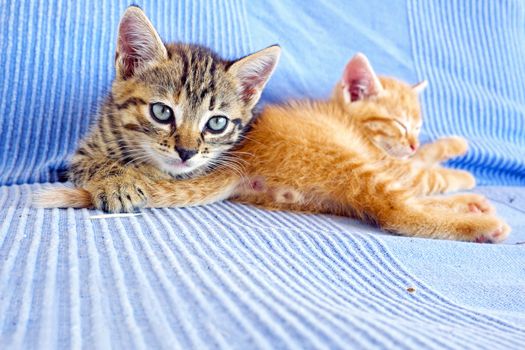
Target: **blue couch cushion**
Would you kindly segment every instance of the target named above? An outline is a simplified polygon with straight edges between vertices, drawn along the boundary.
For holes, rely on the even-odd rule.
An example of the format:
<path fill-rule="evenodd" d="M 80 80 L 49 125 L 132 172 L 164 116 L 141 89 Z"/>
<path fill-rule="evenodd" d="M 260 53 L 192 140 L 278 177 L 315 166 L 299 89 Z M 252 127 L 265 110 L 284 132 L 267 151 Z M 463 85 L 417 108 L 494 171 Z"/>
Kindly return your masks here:
<path fill-rule="evenodd" d="M 463 135 L 471 141 L 472 147 L 468 155 L 450 164 L 472 170 L 483 184 L 525 184 L 525 86 L 525 26 L 525 3 L 517 0 L 502 2 L 472 0 L 446 4 L 437 0 L 396 0 L 387 2 L 319 0 L 310 2 L 269 0 L 256 2 L 199 0 L 174 2 L 154 1 L 137 1 L 144 9 L 164 39 L 196 42 L 210 46 L 226 57 L 236 57 L 277 42 L 284 47 L 283 59 L 264 96 L 264 101 L 280 102 L 290 98 L 309 97 L 326 97 L 341 73 L 345 63 L 356 51 L 366 52 L 379 73 L 396 76 L 412 82 L 429 78 L 430 88 L 422 95 L 426 121 L 422 137 L 426 140 L 449 134 Z M 10 2 L 1 8 L 0 64 L 5 72 L 0 90 L 0 184 L 55 181 L 80 137 L 87 130 L 99 102 L 108 88 L 113 75 L 113 53 L 118 19 L 129 2 L 121 0 L 104 3 L 82 0 L 73 3 L 60 0 L 38 2 L 23 0 Z"/>
<path fill-rule="evenodd" d="M 290 349 L 323 348 L 339 349 L 358 348 L 388 348 L 463 349 L 467 348 L 518 349 L 525 343 L 524 254 L 524 229 L 501 246 L 390 236 L 346 218 L 271 212 L 228 202 L 193 208 L 146 210 L 137 217 L 96 219 L 101 212 L 88 210 L 36 209 L 30 207 L 30 197 L 41 185 L 0 186 L 0 343 L 4 349 L 96 348 L 217 349 L 285 348 Z M 499 187 L 496 197 L 492 189 L 484 189 L 490 196 L 508 204 L 498 203 L 498 210 L 516 227 L 525 227 L 525 218 L 519 209 L 525 202 L 524 189 L 508 188 L 503 195 Z"/>

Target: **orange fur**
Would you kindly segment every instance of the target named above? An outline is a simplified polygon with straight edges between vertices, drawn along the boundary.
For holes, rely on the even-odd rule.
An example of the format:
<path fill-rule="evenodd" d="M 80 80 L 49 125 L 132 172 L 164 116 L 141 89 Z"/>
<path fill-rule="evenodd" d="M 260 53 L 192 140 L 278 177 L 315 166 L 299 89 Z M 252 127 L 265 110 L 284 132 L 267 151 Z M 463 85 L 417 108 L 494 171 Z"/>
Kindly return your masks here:
<path fill-rule="evenodd" d="M 383 153 L 394 159 L 410 159 L 412 164 L 410 177 L 400 172 L 399 179 L 406 178 L 405 186 L 417 189 L 416 194 L 426 194 L 445 193 L 459 190 L 472 189 L 475 185 L 475 179 L 469 172 L 441 167 L 440 162 L 465 154 L 468 147 L 467 141 L 459 137 L 447 137 L 419 147 L 419 134 L 422 123 L 421 108 L 417 97 L 427 85 L 426 80 L 413 86 L 393 78 L 377 76 L 364 54 L 357 54 L 348 63 L 341 79 L 334 88 L 330 102 L 339 107 L 345 113 L 329 113 L 325 118 L 326 124 L 336 120 L 346 126 L 350 126 L 362 136 L 362 140 L 370 146 L 369 151 Z M 302 195 L 289 188 L 269 188 L 270 199 L 265 201 L 259 199 L 260 205 L 270 207 L 273 201 L 291 203 L 294 199 L 301 200 Z"/>
<path fill-rule="evenodd" d="M 326 123 L 326 119 L 335 113 L 341 118 L 345 112 L 335 105 L 327 102 L 304 101 L 285 106 L 269 106 L 260 115 L 240 150 L 245 163 L 244 172 L 248 178 L 259 177 L 264 179 L 266 188 L 289 188 L 302 194 L 304 198 L 295 203 L 278 203 L 264 190 L 260 193 L 240 187 L 237 200 L 242 202 L 259 204 L 277 209 L 289 209 L 351 216 L 377 224 L 384 229 L 406 235 L 474 241 L 480 238 L 497 241 L 503 239 L 509 231 L 508 226 L 488 211 L 472 210 L 471 206 L 482 208 L 487 204 L 481 196 L 463 197 L 415 197 L 413 189 L 403 187 L 393 174 L 403 173 L 410 177 L 412 166 L 410 162 L 390 158 L 372 148 L 352 126 L 340 122 Z M 216 187 L 228 178 L 227 172 L 219 176 L 214 173 L 195 179 L 163 182 L 151 199 L 151 204 L 170 205 L 178 202 L 182 193 L 190 188 L 204 190 L 212 183 Z M 455 202 L 460 199 L 469 203 L 462 206 Z M 237 178 L 236 174 L 230 173 L 231 180 Z"/>

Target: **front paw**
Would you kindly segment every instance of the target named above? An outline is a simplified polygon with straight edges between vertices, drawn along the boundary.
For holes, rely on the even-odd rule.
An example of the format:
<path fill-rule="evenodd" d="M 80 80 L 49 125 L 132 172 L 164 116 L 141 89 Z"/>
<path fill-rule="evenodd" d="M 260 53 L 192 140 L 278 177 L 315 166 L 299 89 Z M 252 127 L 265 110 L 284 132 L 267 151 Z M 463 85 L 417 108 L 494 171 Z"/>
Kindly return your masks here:
<path fill-rule="evenodd" d="M 452 137 L 447 137 L 440 140 L 447 145 L 446 150 L 445 159 L 449 159 L 461 156 L 467 153 L 468 149 L 468 141 L 462 137 L 454 136 L 450 136 Z"/>
<path fill-rule="evenodd" d="M 131 179 L 127 177 L 112 177 L 93 184 L 87 187 L 92 196 L 94 207 L 103 211 L 113 213 L 135 212 L 146 206 L 148 198 L 146 187 L 143 181 L 136 179 Z"/>

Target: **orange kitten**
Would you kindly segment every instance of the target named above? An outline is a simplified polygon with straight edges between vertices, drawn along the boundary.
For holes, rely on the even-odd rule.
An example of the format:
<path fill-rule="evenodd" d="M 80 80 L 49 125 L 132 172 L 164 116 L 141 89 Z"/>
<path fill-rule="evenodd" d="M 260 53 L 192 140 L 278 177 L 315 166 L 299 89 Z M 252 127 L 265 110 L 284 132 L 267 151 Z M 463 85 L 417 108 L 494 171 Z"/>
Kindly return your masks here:
<path fill-rule="evenodd" d="M 341 79 L 334 88 L 331 102 L 338 105 L 345 113 L 340 115 L 332 114 L 328 118 L 339 118 L 339 122 L 352 125 L 354 130 L 360 133 L 369 145 L 393 158 L 402 159 L 412 159 L 415 171 L 418 167 L 435 168 L 430 172 L 420 172 L 419 194 L 427 194 L 442 193 L 470 189 L 475 186 L 475 179 L 468 171 L 442 168 L 439 163 L 451 158 L 462 155 L 467 152 L 467 141 L 459 137 L 442 138 L 419 148 L 419 135 L 422 123 L 421 110 L 417 95 L 427 87 L 427 82 L 423 81 L 413 86 L 393 78 L 377 76 L 365 55 L 358 53 L 347 64 Z M 302 195 L 285 188 L 267 189 L 275 201 L 282 203 L 291 203 L 297 199 L 301 199 Z M 409 181 L 406 186 L 414 186 Z"/>
<path fill-rule="evenodd" d="M 462 138 L 454 137 L 443 138 L 419 148 L 419 135 L 422 124 L 421 110 L 417 95 L 427 87 L 427 82 L 423 81 L 413 86 L 389 77 L 378 77 L 375 73 L 367 58 L 362 54 L 357 54 L 350 60 L 345 68 L 341 81 L 334 87 L 333 99 L 347 114 L 351 121 L 370 143 L 394 158 L 406 159 L 410 158 L 422 166 L 434 166 L 435 179 L 428 179 L 428 188 L 421 194 L 444 193 L 464 189 L 472 189 L 475 185 L 475 179 L 469 172 L 438 167 L 440 162 L 466 153 L 468 146 L 467 141 Z"/>
<path fill-rule="evenodd" d="M 379 226 L 385 230 L 403 235 L 472 241 L 496 242 L 505 238 L 511 229 L 492 213 L 492 208 L 481 195 L 458 195 L 442 198 L 415 195 L 426 192 L 428 180 L 437 176 L 434 169 L 415 167 L 412 161 L 392 158 L 370 143 L 348 119 L 348 113 L 336 103 L 320 101 L 301 101 L 282 106 L 269 106 L 253 121 L 250 112 L 279 58 L 279 49 L 273 47 L 227 65 L 205 50 L 192 56 L 197 69 L 191 72 L 191 79 L 201 83 L 190 85 L 197 90 L 183 88 L 179 84 L 180 67 L 188 67 L 178 60 L 190 57 L 186 50 L 183 56 L 171 46 L 164 45 L 143 13 L 138 10 L 128 10 L 121 23 L 122 49 L 133 53 L 130 63 L 122 65 L 121 56 L 117 56 L 117 67 L 127 78 L 117 81 L 120 102 L 115 107 L 118 112 L 112 119 L 114 123 L 100 123 L 86 141 L 98 142 L 96 155 L 82 148 L 96 146 L 85 141 L 78 150 L 76 164 L 82 164 L 70 170 L 78 189 L 54 189 L 35 198 L 42 206 L 98 207 L 109 211 L 131 211 L 138 207 L 158 207 L 200 205 L 238 195 L 240 200 L 256 204 L 266 200 L 268 204 L 295 210 L 351 216 Z M 289 188 L 301 194 L 301 198 L 291 198 L 297 203 L 281 204 L 274 201 L 264 188 Z M 223 107 L 219 114 L 209 113 L 210 102 L 206 81 L 213 83 L 213 93 L 222 98 L 229 98 L 230 109 Z M 214 77 L 221 77 L 221 84 L 206 78 L 209 66 L 198 62 L 199 58 L 219 62 Z M 135 145 L 149 151 L 138 154 L 119 147 L 104 155 L 102 150 L 113 145 Z M 104 146 L 104 131 L 111 132 L 114 142 Z M 181 101 L 190 101 L 196 109 L 175 107 Z M 163 125 L 169 121 L 171 133 L 162 132 Z M 188 171 L 183 172 L 184 178 L 176 178 L 182 167 Z M 156 90 L 159 86 L 159 79 L 167 89 Z M 194 156 L 199 162 L 187 164 Z M 161 69 L 171 74 L 156 74 Z M 239 138 L 244 142 L 230 144 Z M 163 149 L 154 152 L 153 146 Z M 209 150 L 215 144 L 213 155 Z M 126 35 L 131 28 L 133 35 Z M 180 98 L 172 102 L 173 96 Z M 214 119 L 219 115 L 224 119 Z"/>

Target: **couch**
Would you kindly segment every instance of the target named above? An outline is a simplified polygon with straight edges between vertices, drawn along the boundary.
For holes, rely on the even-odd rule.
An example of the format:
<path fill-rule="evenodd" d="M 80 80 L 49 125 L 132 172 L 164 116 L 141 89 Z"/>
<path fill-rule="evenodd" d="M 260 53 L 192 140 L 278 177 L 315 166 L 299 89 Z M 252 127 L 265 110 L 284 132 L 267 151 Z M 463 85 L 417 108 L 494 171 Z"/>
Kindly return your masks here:
<path fill-rule="evenodd" d="M 262 104 L 303 97 L 326 98 L 348 59 L 357 51 L 365 52 L 378 72 L 414 82 L 428 78 L 431 87 L 422 95 L 425 119 L 422 137 L 425 142 L 444 135 L 462 135 L 471 142 L 468 154 L 447 164 L 474 172 L 480 185 L 475 191 L 487 195 L 514 230 L 503 244 L 491 245 L 394 236 L 347 218 L 269 211 L 225 201 L 202 207 L 175 209 L 149 209 L 134 217 L 97 219 L 95 210 L 39 209 L 31 207 L 31 197 L 38 189 L 60 186 L 70 153 L 88 128 L 112 79 L 116 29 L 128 1 L 7 0 L 0 3 L 0 347 L 4 349 L 135 348 L 174 349 L 206 348 L 329 349 L 520 349 L 525 343 L 525 73 L 525 4 L 518 0 L 498 1 L 488 0 L 296 1 L 197 0 L 163 1 L 134 1 L 146 11 L 164 39 L 194 42 L 209 46 L 231 59 L 277 42 L 284 48 L 281 63 L 263 95 Z"/>

